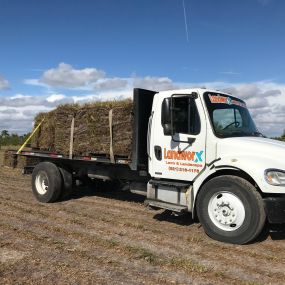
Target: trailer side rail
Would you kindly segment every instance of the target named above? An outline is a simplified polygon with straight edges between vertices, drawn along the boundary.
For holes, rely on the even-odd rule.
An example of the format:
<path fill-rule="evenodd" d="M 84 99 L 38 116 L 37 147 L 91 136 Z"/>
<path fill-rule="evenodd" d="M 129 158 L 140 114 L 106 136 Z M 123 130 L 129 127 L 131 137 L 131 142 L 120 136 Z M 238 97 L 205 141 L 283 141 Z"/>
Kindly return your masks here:
<path fill-rule="evenodd" d="M 51 153 L 47 152 L 27 151 L 22 151 L 17 154 L 18 155 L 22 156 L 35 157 L 42 158 L 57 159 L 61 159 L 73 161 L 88 161 L 92 162 L 92 161 L 96 162 L 107 163 L 112 163 L 110 159 L 106 157 L 94 156 L 75 156 L 71 159 L 68 157 L 61 154 Z M 131 163 L 131 160 L 127 159 L 119 158 L 115 158 L 114 164 L 122 164 L 127 165 Z"/>

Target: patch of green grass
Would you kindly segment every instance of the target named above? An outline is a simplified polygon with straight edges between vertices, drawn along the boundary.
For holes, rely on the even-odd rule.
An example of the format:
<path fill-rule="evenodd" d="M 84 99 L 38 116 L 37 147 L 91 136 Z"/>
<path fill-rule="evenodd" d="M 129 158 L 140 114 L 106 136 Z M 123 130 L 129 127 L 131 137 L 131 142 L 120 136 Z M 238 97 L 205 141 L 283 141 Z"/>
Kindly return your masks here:
<path fill-rule="evenodd" d="M 225 278 L 226 276 L 226 274 L 225 273 L 220 271 L 217 271 L 214 273 L 215 277 L 221 278 Z"/>
<path fill-rule="evenodd" d="M 113 239 L 107 240 L 102 239 L 102 242 L 106 243 L 110 248 L 113 248 L 119 246 L 119 242 Z"/>
<path fill-rule="evenodd" d="M 181 258 L 177 257 L 171 258 L 163 258 L 155 254 L 149 250 L 141 247 L 135 246 L 127 246 L 126 249 L 129 253 L 134 255 L 139 259 L 140 259 L 144 260 L 153 265 L 161 265 L 168 266 L 183 270 L 187 272 L 194 273 L 192 272 L 199 273 L 206 273 L 212 270 L 208 269 L 205 265 L 199 264 L 188 258 Z"/>
<path fill-rule="evenodd" d="M 145 260 L 151 264 L 156 265 L 158 265 L 162 263 L 162 260 L 156 255 L 150 251 L 144 248 L 136 246 L 126 246 L 126 250 L 130 253 L 135 255 L 138 259 L 142 259 Z"/>
<path fill-rule="evenodd" d="M 209 272 L 211 270 L 205 266 L 201 264 L 199 264 L 188 258 L 180 258 L 174 257 L 169 260 L 169 264 L 174 267 L 178 269 L 182 269 L 188 272 L 205 273 Z"/>
<path fill-rule="evenodd" d="M 265 254 L 258 252 L 252 251 L 248 253 L 250 254 L 249 255 L 254 258 L 259 259 L 259 258 L 263 258 L 269 261 L 273 261 L 278 262 L 276 261 L 281 261 L 280 258 L 277 257 L 277 256 Z"/>
<path fill-rule="evenodd" d="M 197 244 L 202 242 L 203 240 L 203 238 L 199 236 L 190 236 L 192 237 L 188 237 L 187 240 L 188 242 L 192 243 L 196 243 Z"/>
<path fill-rule="evenodd" d="M 134 228 L 140 230 L 146 230 L 146 227 L 145 229 L 144 225 L 138 223 L 126 222 L 124 224 L 123 222 L 123 226 Z"/>

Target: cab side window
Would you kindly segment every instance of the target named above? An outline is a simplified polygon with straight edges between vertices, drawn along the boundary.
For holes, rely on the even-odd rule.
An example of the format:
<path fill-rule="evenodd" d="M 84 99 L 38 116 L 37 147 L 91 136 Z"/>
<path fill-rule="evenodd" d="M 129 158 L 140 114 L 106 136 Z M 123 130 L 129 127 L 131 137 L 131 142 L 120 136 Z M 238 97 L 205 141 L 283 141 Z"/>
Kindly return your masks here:
<path fill-rule="evenodd" d="M 196 104 L 195 99 L 185 96 L 186 97 L 173 97 L 173 125 L 174 131 L 175 133 L 179 133 L 195 135 L 199 134 L 200 132 L 201 127 L 200 120 Z"/>

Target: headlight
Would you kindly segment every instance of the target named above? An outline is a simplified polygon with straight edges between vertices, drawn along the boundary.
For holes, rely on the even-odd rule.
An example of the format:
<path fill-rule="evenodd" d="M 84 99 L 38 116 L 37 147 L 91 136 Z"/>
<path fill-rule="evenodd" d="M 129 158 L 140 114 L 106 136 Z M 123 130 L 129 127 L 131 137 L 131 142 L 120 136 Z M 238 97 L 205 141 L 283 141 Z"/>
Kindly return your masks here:
<path fill-rule="evenodd" d="M 277 186 L 285 186 L 285 171 L 276 169 L 267 169 L 265 172 L 265 179 L 269 184 Z"/>

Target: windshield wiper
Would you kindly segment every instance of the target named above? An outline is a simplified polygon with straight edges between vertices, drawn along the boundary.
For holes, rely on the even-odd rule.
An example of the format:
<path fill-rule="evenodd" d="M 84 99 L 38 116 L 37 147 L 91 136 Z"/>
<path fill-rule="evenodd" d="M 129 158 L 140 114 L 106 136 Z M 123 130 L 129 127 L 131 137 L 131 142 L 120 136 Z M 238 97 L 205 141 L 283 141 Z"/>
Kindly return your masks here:
<path fill-rule="evenodd" d="M 241 130 L 237 130 L 233 131 L 229 134 L 236 136 L 241 136 L 239 135 L 243 136 L 247 136 L 247 133 Z"/>
<path fill-rule="evenodd" d="M 225 137 L 223 138 L 230 137 L 237 137 L 242 136 L 240 137 L 251 136 L 255 136 L 262 137 L 266 138 L 267 137 L 258 131 L 250 132 L 246 132 L 242 130 L 235 130 L 227 133 L 226 133 L 219 132 L 215 133 L 221 137 Z"/>
<path fill-rule="evenodd" d="M 261 133 L 262 132 L 256 131 L 251 133 L 253 134 L 253 135 L 266 138 L 266 136 Z"/>

